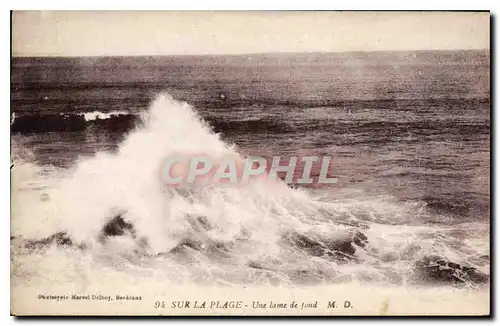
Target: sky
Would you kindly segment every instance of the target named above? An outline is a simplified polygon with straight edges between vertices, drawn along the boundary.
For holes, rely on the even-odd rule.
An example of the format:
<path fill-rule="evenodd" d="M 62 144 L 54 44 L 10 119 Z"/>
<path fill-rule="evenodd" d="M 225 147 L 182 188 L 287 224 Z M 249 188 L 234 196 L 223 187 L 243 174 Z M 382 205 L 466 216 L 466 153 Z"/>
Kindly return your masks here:
<path fill-rule="evenodd" d="M 335 52 L 358 51 L 424 50 L 476 49 L 489 49 L 490 35 L 490 15 L 486 12 L 313 12 L 281 12 L 275 11 L 227 12 L 95 11 L 17 11 L 12 13 L 12 56 L 92 56 L 127 55 L 236 54 L 278 52 Z"/>

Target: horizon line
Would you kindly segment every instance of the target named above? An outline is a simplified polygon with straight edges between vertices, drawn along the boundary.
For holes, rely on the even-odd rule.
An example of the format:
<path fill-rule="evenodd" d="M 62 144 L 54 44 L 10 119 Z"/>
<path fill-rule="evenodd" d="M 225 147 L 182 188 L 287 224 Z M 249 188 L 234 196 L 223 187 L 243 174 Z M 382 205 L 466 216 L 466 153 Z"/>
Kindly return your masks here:
<path fill-rule="evenodd" d="M 285 55 L 308 54 L 337 54 L 360 53 L 365 53 L 404 52 L 456 52 L 479 51 L 486 51 L 491 52 L 491 48 L 459 48 L 455 49 L 429 49 L 387 50 L 357 50 L 335 51 L 313 51 L 291 52 L 287 51 L 283 52 L 260 52 L 238 53 L 197 53 L 189 54 L 191 53 L 169 54 L 124 54 L 102 55 L 97 54 L 95 55 L 55 55 L 51 54 L 31 55 L 15 55 L 11 54 L 11 59 L 18 58 L 91 58 L 114 57 L 201 57 L 230 56 L 272 55 Z"/>

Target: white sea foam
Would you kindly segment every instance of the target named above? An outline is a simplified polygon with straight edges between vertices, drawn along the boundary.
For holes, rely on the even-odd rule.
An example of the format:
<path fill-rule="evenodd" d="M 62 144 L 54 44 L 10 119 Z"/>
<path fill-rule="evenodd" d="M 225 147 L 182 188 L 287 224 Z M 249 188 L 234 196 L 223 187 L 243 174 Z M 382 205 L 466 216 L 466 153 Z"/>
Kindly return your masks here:
<path fill-rule="evenodd" d="M 114 111 L 106 112 L 95 111 L 91 112 L 79 113 L 79 115 L 83 115 L 85 120 L 88 121 L 92 121 L 98 119 L 102 120 L 111 118 L 112 116 L 129 115 L 130 113 L 126 111 Z"/>

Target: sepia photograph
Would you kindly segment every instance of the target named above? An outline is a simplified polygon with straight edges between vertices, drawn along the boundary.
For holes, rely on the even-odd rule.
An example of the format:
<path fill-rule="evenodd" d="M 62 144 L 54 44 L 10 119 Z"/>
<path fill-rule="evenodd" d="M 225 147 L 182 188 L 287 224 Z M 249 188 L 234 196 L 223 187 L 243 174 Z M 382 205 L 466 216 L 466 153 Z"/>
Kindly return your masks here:
<path fill-rule="evenodd" d="M 11 314 L 17 316 L 474 316 L 490 316 L 491 116 L 490 11 L 11 11 L 10 142 L 11 207 L 10 252 Z"/>

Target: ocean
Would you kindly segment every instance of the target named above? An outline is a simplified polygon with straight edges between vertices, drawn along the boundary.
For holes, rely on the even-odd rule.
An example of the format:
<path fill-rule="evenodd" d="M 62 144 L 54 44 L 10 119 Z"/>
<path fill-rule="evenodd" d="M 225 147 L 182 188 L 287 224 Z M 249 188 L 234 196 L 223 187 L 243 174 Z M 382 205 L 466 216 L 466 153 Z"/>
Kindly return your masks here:
<path fill-rule="evenodd" d="M 284 287 L 345 284 L 405 287 L 435 286 L 466 291 L 488 291 L 490 266 L 490 51 L 455 51 L 374 52 L 135 57 L 13 58 L 11 84 L 11 141 L 12 179 L 11 264 L 13 286 L 52 284 L 88 284 L 111 278 L 125 282 L 161 282 L 213 285 L 262 284 Z M 329 155 L 337 183 L 324 185 L 253 184 L 243 188 L 215 186 L 189 191 L 166 189 L 157 171 L 163 157 L 174 152 L 197 152 L 218 155 L 222 153 L 269 156 Z M 119 231 L 105 233 L 103 226 L 119 216 Z"/>

